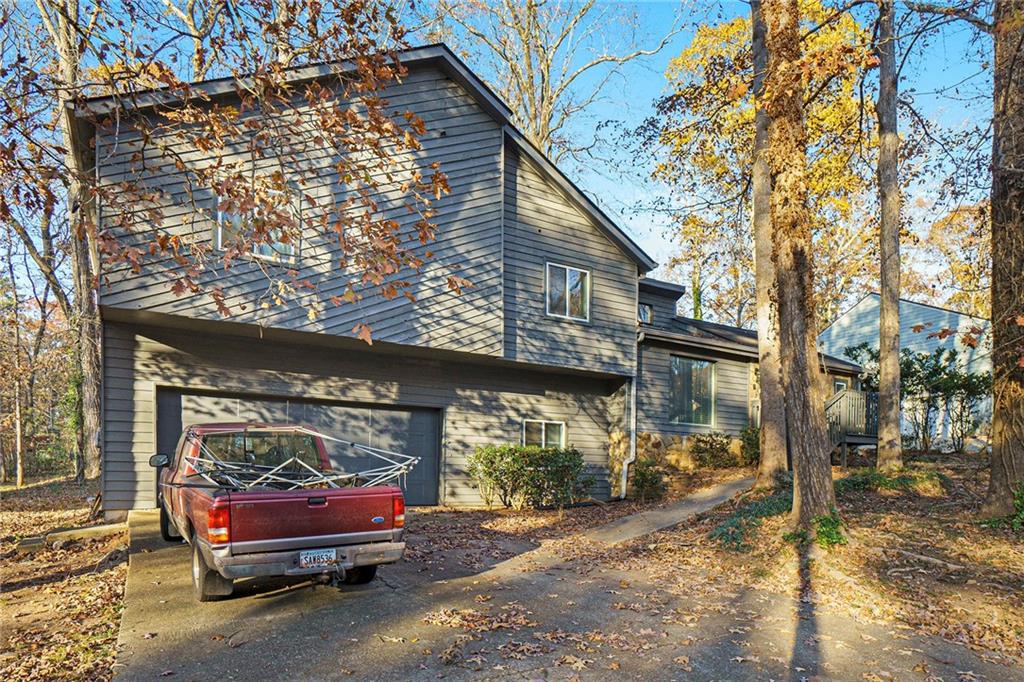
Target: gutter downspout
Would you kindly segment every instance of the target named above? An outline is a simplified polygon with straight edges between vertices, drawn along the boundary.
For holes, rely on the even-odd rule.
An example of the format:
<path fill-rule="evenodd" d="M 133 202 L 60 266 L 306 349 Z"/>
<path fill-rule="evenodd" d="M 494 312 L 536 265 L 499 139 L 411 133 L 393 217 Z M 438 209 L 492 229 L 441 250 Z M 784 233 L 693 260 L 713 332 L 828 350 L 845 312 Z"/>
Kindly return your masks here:
<path fill-rule="evenodd" d="M 625 499 L 627 491 L 627 486 L 629 466 L 636 460 L 637 446 L 636 388 L 636 384 L 639 373 L 640 358 L 639 347 L 645 336 L 644 332 L 639 332 L 637 344 L 637 370 L 634 376 L 630 379 L 629 398 L 629 454 L 623 462 L 620 478 L 620 488 L 619 499 Z"/>

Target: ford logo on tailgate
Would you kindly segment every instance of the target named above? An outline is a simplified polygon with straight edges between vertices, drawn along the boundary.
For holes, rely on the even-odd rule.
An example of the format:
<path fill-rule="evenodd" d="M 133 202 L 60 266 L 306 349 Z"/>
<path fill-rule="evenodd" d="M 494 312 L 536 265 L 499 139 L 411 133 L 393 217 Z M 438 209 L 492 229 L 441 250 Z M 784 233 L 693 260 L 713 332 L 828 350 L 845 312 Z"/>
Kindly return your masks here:
<path fill-rule="evenodd" d="M 380 524 L 384 522 L 385 518 L 381 516 L 376 516 L 371 519 L 371 521 L 375 524 Z"/>

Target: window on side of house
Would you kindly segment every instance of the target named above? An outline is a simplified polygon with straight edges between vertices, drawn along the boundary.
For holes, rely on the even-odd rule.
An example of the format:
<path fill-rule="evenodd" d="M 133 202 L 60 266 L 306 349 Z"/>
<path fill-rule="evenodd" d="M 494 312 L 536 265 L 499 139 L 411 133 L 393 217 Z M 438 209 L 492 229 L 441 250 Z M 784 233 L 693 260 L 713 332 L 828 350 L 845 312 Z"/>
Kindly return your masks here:
<path fill-rule="evenodd" d="M 716 364 L 712 361 L 681 356 L 672 356 L 670 366 L 670 418 L 673 423 L 714 426 L 716 394 Z"/>
<path fill-rule="evenodd" d="M 561 448 L 565 447 L 566 426 L 564 422 L 527 419 L 523 421 L 522 434 L 523 445 L 530 446 L 537 446 L 549 448 Z"/>
<path fill-rule="evenodd" d="M 549 262 L 546 267 L 546 315 L 581 321 L 589 321 L 590 311 L 591 273 L 586 270 Z"/>
<path fill-rule="evenodd" d="M 847 379 L 833 379 L 834 395 L 849 388 L 849 383 Z"/>
<path fill-rule="evenodd" d="M 223 251 L 235 236 L 245 231 L 257 221 L 264 219 L 261 209 L 253 209 L 240 213 L 231 212 L 222 209 L 218 200 L 217 221 L 215 233 L 215 248 Z M 293 262 L 298 254 L 298 235 L 289 235 L 287 240 L 284 236 L 285 232 L 282 228 L 271 228 L 268 232 L 268 239 L 260 243 L 253 243 L 251 250 L 254 257 L 277 262 Z M 298 201 L 288 201 L 281 210 L 293 213 L 295 226 L 301 226 L 301 209 Z"/>
<path fill-rule="evenodd" d="M 646 324 L 651 324 L 653 319 L 653 308 L 651 304 L 644 303 L 640 303 L 638 307 L 638 322 Z"/>

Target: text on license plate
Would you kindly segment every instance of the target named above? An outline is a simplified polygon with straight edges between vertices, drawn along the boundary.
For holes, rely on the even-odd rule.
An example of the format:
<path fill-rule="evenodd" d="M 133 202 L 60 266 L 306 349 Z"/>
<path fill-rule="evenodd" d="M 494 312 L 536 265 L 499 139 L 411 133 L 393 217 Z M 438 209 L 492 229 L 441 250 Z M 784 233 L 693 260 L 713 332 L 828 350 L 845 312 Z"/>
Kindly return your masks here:
<path fill-rule="evenodd" d="M 305 568 L 327 566 L 333 566 L 336 562 L 336 553 L 334 549 L 320 549 L 314 550 L 301 551 L 299 555 L 299 568 Z"/>

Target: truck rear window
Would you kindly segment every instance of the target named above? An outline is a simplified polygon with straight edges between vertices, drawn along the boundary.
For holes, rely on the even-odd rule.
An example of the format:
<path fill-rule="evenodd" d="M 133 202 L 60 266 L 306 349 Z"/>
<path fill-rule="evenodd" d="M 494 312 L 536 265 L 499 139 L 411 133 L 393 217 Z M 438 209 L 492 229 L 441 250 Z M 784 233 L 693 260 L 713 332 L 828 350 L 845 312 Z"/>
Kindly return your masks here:
<path fill-rule="evenodd" d="M 204 436 L 203 444 L 212 454 L 223 461 L 244 463 L 273 468 L 295 458 L 316 469 L 322 469 L 321 459 L 314 437 L 306 434 L 248 431 L 243 433 L 209 434 Z"/>

